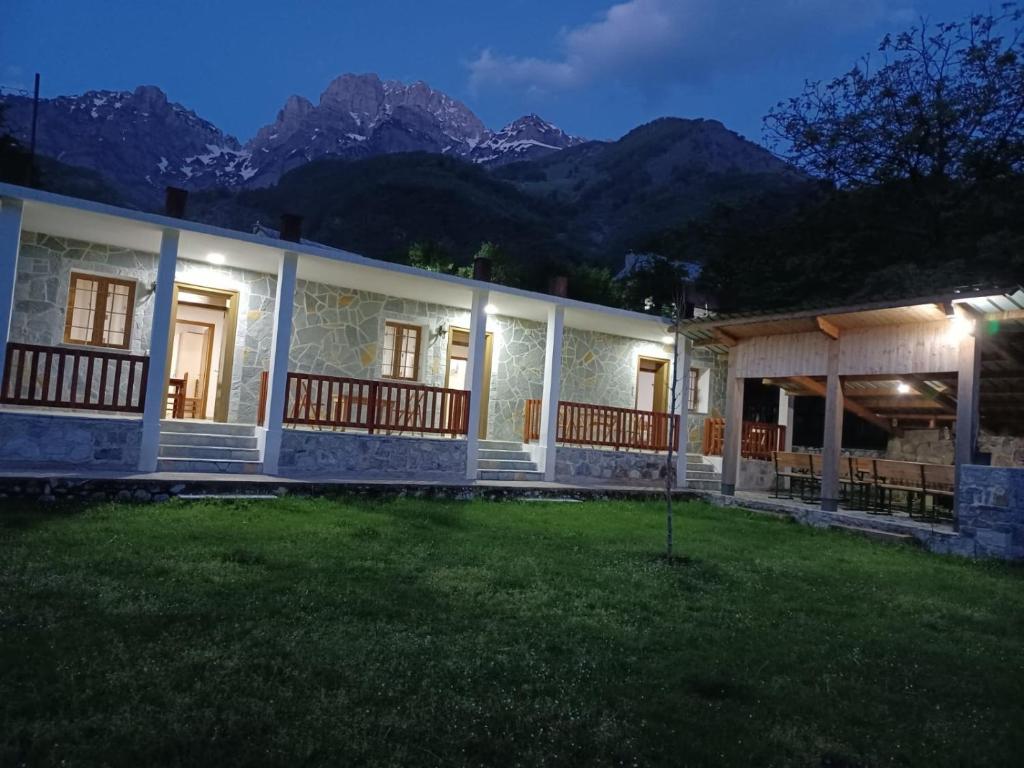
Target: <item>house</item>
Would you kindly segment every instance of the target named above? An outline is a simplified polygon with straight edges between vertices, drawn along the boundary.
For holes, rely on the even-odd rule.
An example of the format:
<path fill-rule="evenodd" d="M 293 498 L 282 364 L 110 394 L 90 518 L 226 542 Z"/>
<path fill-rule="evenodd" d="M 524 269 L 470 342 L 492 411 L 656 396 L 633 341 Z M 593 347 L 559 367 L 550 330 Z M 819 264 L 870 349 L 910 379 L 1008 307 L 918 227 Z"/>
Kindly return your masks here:
<path fill-rule="evenodd" d="M 280 232 L 241 233 L 187 221 L 179 216 L 147 214 L 9 185 L 0 185 L 0 348 L 4 349 L 0 382 L 0 470 L 62 469 L 80 472 L 215 472 L 447 481 L 503 479 L 657 483 L 666 474 L 665 450 L 677 446 L 681 414 L 716 409 L 715 354 L 695 353 L 677 384 L 678 405 L 671 403 L 674 337 L 663 318 L 382 262 L 301 240 L 296 220 L 285 219 Z M 702 415 L 689 416 L 687 447 L 698 448 Z M 181 201 L 169 195 L 169 213 L 181 213 Z M 681 483 L 686 469 L 685 450 L 677 460 Z"/>

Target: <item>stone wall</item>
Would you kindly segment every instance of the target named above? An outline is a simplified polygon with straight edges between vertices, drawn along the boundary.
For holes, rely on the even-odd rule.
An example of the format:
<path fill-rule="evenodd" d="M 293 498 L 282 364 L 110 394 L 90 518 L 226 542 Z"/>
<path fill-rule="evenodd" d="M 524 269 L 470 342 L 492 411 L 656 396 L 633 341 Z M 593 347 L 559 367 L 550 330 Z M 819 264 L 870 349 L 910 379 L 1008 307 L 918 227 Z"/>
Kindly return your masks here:
<path fill-rule="evenodd" d="M 906 430 L 902 437 L 890 437 L 885 458 L 929 463 L 946 464 L 954 463 L 955 442 L 948 428 L 934 429 Z M 1019 437 L 995 435 L 983 432 L 978 436 L 978 451 L 991 454 L 991 465 L 1003 467 L 1024 467 L 1024 438 Z"/>
<path fill-rule="evenodd" d="M 629 408 L 635 407 L 638 356 L 671 360 L 672 347 L 598 332 L 566 328 L 563 342 L 561 400 Z"/>
<path fill-rule="evenodd" d="M 973 544 L 973 555 L 1006 559 L 1024 559 L 1024 469 L 968 465 L 961 468 L 961 477 L 957 501 L 957 517 L 960 536 Z"/>
<path fill-rule="evenodd" d="M 703 450 L 704 423 L 708 417 L 722 418 L 724 414 L 727 371 L 727 356 L 702 348 L 692 350 L 691 367 L 710 371 L 708 404 L 706 411 L 690 413 L 687 419 L 687 452 L 699 455 Z"/>
<path fill-rule="evenodd" d="M 466 440 L 436 439 L 295 429 L 285 429 L 282 434 L 279 474 L 317 476 L 340 479 L 347 478 L 443 481 L 456 482 L 465 480 L 467 463 Z"/>
<path fill-rule="evenodd" d="M 556 457 L 556 481 L 577 484 L 583 483 L 630 484 L 648 485 L 662 483 L 666 469 L 666 455 L 644 452 L 632 452 L 574 447 L 558 447 Z"/>
<path fill-rule="evenodd" d="M 132 327 L 128 352 L 147 356 L 150 350 L 154 288 L 158 258 L 157 254 L 23 231 L 18 261 L 10 340 L 52 346 L 62 346 L 71 271 L 114 276 L 137 281 Z M 272 330 L 276 278 L 272 275 L 179 259 L 175 280 L 205 287 L 237 291 L 240 303 L 234 353 L 229 421 L 254 424 L 258 399 L 260 372 L 268 367 Z"/>
<path fill-rule="evenodd" d="M 106 418 L 9 410 L 0 413 L 0 465 L 4 470 L 31 469 L 137 470 L 142 427 L 140 418 Z"/>
<path fill-rule="evenodd" d="M 31 232 L 23 232 L 18 260 L 10 334 L 10 341 L 51 346 L 62 345 L 71 271 L 120 277 L 138 281 L 128 353 L 148 354 L 150 345 L 153 295 L 153 285 L 156 275 L 157 255 L 128 249 L 62 238 Z"/>
<path fill-rule="evenodd" d="M 736 489 L 743 491 L 768 491 L 774 489 L 775 475 L 774 462 L 752 459 L 741 459 L 739 465 Z"/>

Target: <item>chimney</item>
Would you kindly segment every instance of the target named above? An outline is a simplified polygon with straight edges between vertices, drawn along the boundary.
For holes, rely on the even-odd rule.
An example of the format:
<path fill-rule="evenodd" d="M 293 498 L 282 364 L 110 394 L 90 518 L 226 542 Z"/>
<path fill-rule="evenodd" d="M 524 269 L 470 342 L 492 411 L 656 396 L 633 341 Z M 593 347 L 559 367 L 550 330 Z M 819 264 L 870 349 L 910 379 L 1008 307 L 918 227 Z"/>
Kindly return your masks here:
<path fill-rule="evenodd" d="M 473 263 L 473 279 L 478 281 L 491 282 L 491 259 L 484 257 L 476 257 Z"/>
<path fill-rule="evenodd" d="M 568 294 L 568 277 L 564 275 L 556 275 L 549 278 L 548 285 L 548 293 L 555 296 L 566 298 Z"/>
<path fill-rule="evenodd" d="M 165 205 L 164 209 L 167 216 L 178 218 L 184 218 L 188 196 L 188 192 L 183 189 L 171 186 L 167 186 L 165 196 Z"/>
<path fill-rule="evenodd" d="M 280 239 L 297 243 L 301 242 L 302 217 L 294 214 L 286 214 L 281 215 L 280 226 Z"/>

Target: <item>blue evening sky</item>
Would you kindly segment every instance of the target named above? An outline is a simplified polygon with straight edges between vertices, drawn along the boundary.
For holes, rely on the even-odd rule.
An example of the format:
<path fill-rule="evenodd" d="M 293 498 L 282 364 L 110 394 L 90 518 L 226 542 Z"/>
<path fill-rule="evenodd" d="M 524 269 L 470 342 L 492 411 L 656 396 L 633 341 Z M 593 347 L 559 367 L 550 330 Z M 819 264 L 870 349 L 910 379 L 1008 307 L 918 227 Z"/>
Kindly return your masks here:
<path fill-rule="evenodd" d="M 33 72 L 41 71 L 44 97 L 95 89 L 131 89 L 140 84 L 157 84 L 176 100 L 244 141 L 273 118 L 289 94 L 298 93 L 316 101 L 329 80 L 343 72 L 376 72 L 386 79 L 423 80 L 465 102 L 493 129 L 525 113 L 535 111 L 570 132 L 592 138 L 614 138 L 641 123 L 662 115 L 715 118 L 753 139 L 760 139 L 761 117 L 774 102 L 800 91 L 803 80 L 827 78 L 847 70 L 859 56 L 875 49 L 885 31 L 899 31 L 923 16 L 934 21 L 956 19 L 994 5 L 983 0 L 625 0 L 616 4 L 599 0 L 505 0 L 499 3 L 447 0 L 400 2 L 393 0 L 334 1 L 192 0 L 7 0 L 0 32 L 0 86 L 29 88 Z"/>

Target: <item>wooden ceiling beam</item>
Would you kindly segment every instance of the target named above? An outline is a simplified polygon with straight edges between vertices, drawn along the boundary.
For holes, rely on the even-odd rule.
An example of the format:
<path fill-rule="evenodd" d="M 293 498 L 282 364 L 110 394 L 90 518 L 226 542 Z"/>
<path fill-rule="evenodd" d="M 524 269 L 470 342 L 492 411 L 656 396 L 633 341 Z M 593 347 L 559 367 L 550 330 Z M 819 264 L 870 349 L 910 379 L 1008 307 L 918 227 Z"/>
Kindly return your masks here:
<path fill-rule="evenodd" d="M 893 427 L 889 421 L 879 417 L 866 408 L 860 405 L 854 400 L 844 396 L 844 408 L 847 410 L 890 434 L 899 434 L 899 430 Z M 807 376 L 791 377 L 796 382 L 803 388 L 822 397 L 826 395 L 826 385 Z"/>
<path fill-rule="evenodd" d="M 736 346 L 738 342 L 737 338 L 733 336 L 721 329 L 716 328 L 712 330 L 712 332 L 715 339 L 718 344 L 731 348 Z"/>
<path fill-rule="evenodd" d="M 926 375 L 905 376 L 904 381 L 914 390 L 924 397 L 932 401 L 944 411 L 948 413 L 956 413 L 957 409 L 957 402 L 955 397 L 934 388 L 926 382 Z"/>
<path fill-rule="evenodd" d="M 835 340 L 838 340 L 840 335 L 840 328 L 823 316 L 817 316 L 815 319 L 819 330 L 827 336 Z"/>

